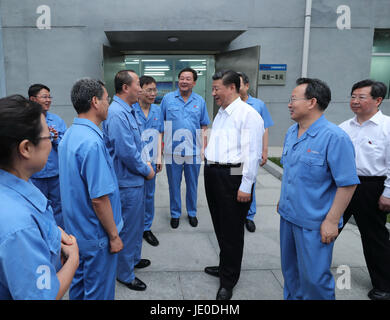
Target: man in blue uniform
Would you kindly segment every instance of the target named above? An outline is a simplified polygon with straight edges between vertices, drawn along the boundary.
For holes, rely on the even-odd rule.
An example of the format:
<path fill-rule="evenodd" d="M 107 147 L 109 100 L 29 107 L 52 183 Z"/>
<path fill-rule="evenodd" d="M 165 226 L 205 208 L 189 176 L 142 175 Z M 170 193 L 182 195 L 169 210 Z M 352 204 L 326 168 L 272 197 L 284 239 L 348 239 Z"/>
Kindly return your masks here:
<path fill-rule="evenodd" d="M 240 96 L 241 100 L 252 106 L 261 116 L 263 118 L 265 131 L 262 140 L 262 160 L 260 165 L 263 166 L 267 162 L 268 154 L 268 140 L 269 132 L 268 128 L 274 125 L 271 117 L 265 104 L 262 100 L 255 98 L 248 94 L 249 89 L 250 85 L 248 76 L 243 72 L 239 72 L 240 78 Z M 245 225 L 248 231 L 253 233 L 256 229 L 256 226 L 254 222 L 254 217 L 256 213 L 256 197 L 255 188 L 254 186 L 251 205 L 249 209 Z"/>
<path fill-rule="evenodd" d="M 58 226 L 64 228 L 61 205 L 58 162 L 58 146 L 67 128 L 65 122 L 57 115 L 49 112 L 52 100 L 50 93 L 50 89 L 46 86 L 42 84 L 35 84 L 30 86 L 28 91 L 29 99 L 38 103 L 42 106 L 51 135 L 53 135 L 52 145 L 52 149 L 45 167 L 40 171 L 34 174 L 31 178 L 32 182 L 37 186 L 50 202 L 53 210 L 55 220 Z"/>
<path fill-rule="evenodd" d="M 338 229 L 342 224 L 342 215 L 350 200 L 359 181 L 356 171 L 354 149 L 351 141 L 345 132 L 335 125 L 326 120 L 323 114 L 331 98 L 330 88 L 323 82 L 317 79 L 301 78 L 297 80 L 297 87 L 293 90 L 288 106 L 292 120 L 298 122 L 290 127 L 285 137 L 282 160 L 284 171 L 278 211 L 281 217 L 280 222 L 281 265 L 284 278 L 284 299 L 335 299 L 335 285 L 333 277 L 330 271 L 334 241 L 338 234 Z"/>
<path fill-rule="evenodd" d="M 136 277 L 134 273 L 134 268 L 143 268 L 150 265 L 150 260 L 141 259 L 142 242 L 144 227 L 145 197 L 145 179 L 149 180 L 154 178 L 155 173 L 149 161 L 149 155 L 145 152 L 140 130 L 141 124 L 132 105 L 137 101 L 141 90 L 137 74 L 131 70 L 122 70 L 117 73 L 114 80 L 116 94 L 109 108 L 107 120 L 103 122 L 104 141 L 113 159 L 116 174 L 118 179 L 120 191 L 122 211 L 124 226 L 120 236 L 124 243 L 124 249 L 119 253 L 117 273 L 117 280 L 133 290 L 141 291 L 146 289 L 146 284 Z"/>
<path fill-rule="evenodd" d="M 190 68 L 185 68 L 179 72 L 178 79 L 178 89 L 165 95 L 160 105 L 163 119 L 165 121 L 164 136 L 164 155 L 166 166 L 169 187 L 171 220 L 171 228 L 178 228 L 181 212 L 181 183 L 183 172 L 185 177 L 186 185 L 186 206 L 189 220 L 191 227 L 196 227 L 198 223 L 196 215 L 197 211 L 197 193 L 198 179 L 201 161 L 201 156 L 204 152 L 205 145 L 204 140 L 204 133 L 210 121 L 208 115 L 205 101 L 202 97 L 192 91 L 197 79 L 197 72 Z"/>
<path fill-rule="evenodd" d="M 156 81 L 153 77 L 147 76 L 142 76 L 140 79 L 140 86 L 142 89 L 138 102 L 133 105 L 133 107 L 137 114 L 138 118 L 142 124 L 141 128 L 142 136 L 142 140 L 147 144 L 146 146 L 149 153 L 153 168 L 156 173 L 160 172 L 162 168 L 161 161 L 161 133 L 163 129 L 160 107 L 154 103 L 157 93 Z M 153 246 L 158 246 L 159 242 L 151 230 L 155 210 L 154 205 L 154 200 L 156 176 L 153 179 L 145 181 L 145 221 L 143 237 L 147 242 Z"/>
<path fill-rule="evenodd" d="M 71 99 L 78 116 L 65 134 L 59 146 L 59 166 L 62 202 L 65 226 L 67 231 L 75 235 L 78 240 L 80 256 L 80 262 L 71 286 L 69 295 L 70 299 L 85 300 L 113 300 L 115 296 L 115 279 L 117 264 L 117 253 L 122 250 L 123 244 L 119 235 L 123 225 L 118 184 L 113 166 L 112 160 L 105 146 L 102 132 L 99 126 L 107 116 L 109 101 L 107 92 L 102 82 L 88 78 L 77 81 L 74 85 L 71 92 Z"/>

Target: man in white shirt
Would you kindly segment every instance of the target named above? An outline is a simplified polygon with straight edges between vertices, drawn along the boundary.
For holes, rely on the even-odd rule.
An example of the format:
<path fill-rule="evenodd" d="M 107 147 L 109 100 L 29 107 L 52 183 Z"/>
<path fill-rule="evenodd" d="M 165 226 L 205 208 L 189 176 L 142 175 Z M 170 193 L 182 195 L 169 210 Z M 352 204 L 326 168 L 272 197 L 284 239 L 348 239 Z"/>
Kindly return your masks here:
<path fill-rule="evenodd" d="M 264 124 L 263 120 L 256 110 L 241 100 L 239 95 L 240 77 L 236 72 L 230 70 L 216 73 L 213 77 L 212 92 L 217 105 L 221 106 L 214 120 L 208 145 L 205 151 L 205 162 L 204 175 L 206 196 L 220 250 L 220 259 L 219 266 L 206 267 L 204 272 L 220 278 L 220 287 L 217 294 L 217 300 L 231 300 L 233 289 L 239 279 L 244 245 L 244 225 L 252 198 L 252 191 L 261 159 L 262 139 L 264 132 Z"/>
<path fill-rule="evenodd" d="M 349 135 L 355 148 L 357 172 L 361 182 L 358 186 L 350 203 L 344 214 L 344 226 L 353 214 L 362 237 L 363 251 L 373 287 L 367 296 L 373 300 L 390 300 L 390 246 L 389 233 L 386 227 L 387 214 L 390 210 L 390 117 L 385 115 L 378 109 L 385 97 L 387 90 L 386 86 L 381 82 L 369 80 L 363 80 L 353 85 L 351 92 L 350 108 L 355 113 L 355 117 L 339 125 Z"/>

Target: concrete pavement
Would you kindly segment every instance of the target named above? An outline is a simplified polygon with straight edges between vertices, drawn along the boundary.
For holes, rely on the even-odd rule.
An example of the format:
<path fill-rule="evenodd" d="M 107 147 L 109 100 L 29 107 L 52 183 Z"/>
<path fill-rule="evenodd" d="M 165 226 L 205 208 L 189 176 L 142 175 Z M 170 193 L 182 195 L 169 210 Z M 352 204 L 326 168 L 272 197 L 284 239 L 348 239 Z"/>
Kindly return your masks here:
<path fill-rule="evenodd" d="M 149 288 L 143 292 L 132 291 L 120 283 L 116 284 L 116 300 L 214 300 L 219 286 L 219 280 L 204 273 L 204 267 L 218 264 L 219 248 L 215 237 L 204 191 L 203 166 L 199 177 L 198 200 L 198 227 L 194 228 L 189 225 L 185 208 L 185 183 L 183 177 L 182 188 L 183 211 L 178 229 L 171 229 L 170 224 L 168 185 L 165 169 L 157 176 L 155 204 L 156 210 L 152 230 L 161 243 L 155 248 L 144 241 L 142 257 L 150 259 L 152 263 L 149 267 L 136 271 L 136 276 L 145 282 Z M 279 226 L 279 216 L 276 212 L 276 205 L 279 198 L 281 181 L 272 174 L 276 172 L 271 163 L 266 169 L 261 168 L 257 177 L 256 191 L 257 203 L 257 212 L 255 219 L 257 228 L 255 233 L 249 233 L 246 229 L 244 254 L 240 279 L 234 290 L 233 299 L 242 300 L 276 300 L 283 299 L 283 278 L 280 267 Z M 363 255 L 359 232 L 356 226 L 348 224 L 335 243 L 332 270 L 339 288 L 336 289 L 336 298 L 342 300 L 368 300 L 367 292 L 372 288 Z M 270 150 L 270 156 L 279 156 L 280 149 Z"/>

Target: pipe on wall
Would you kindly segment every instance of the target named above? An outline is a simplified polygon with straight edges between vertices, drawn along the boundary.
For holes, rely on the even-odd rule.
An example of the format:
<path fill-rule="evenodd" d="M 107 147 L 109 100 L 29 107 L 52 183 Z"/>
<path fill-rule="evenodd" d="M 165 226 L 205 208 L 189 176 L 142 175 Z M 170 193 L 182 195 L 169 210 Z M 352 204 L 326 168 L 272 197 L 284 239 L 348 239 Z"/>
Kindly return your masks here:
<path fill-rule="evenodd" d="M 312 4 L 312 0 L 306 0 L 305 19 L 304 36 L 303 49 L 302 62 L 302 66 L 301 77 L 307 77 L 308 63 L 309 52 L 310 38 L 311 17 Z"/>

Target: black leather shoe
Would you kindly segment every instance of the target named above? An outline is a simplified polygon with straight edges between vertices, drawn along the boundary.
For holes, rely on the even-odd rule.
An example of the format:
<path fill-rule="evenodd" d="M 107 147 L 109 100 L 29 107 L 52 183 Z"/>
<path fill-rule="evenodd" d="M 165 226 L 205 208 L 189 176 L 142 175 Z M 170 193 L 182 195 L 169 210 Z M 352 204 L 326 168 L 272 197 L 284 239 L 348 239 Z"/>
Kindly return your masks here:
<path fill-rule="evenodd" d="M 368 293 L 368 297 L 372 300 L 390 300 L 390 292 L 385 292 L 377 289 L 373 289 Z"/>
<path fill-rule="evenodd" d="M 171 219 L 170 223 L 172 228 L 174 229 L 178 228 L 180 219 L 178 218 L 171 218 Z"/>
<path fill-rule="evenodd" d="M 204 272 L 210 275 L 217 277 L 219 277 L 219 266 L 209 266 L 204 269 Z"/>
<path fill-rule="evenodd" d="M 143 236 L 143 237 L 149 244 L 153 246 L 157 246 L 159 245 L 159 241 L 158 240 L 150 230 L 148 231 L 144 231 Z"/>
<path fill-rule="evenodd" d="M 216 300 L 230 300 L 232 297 L 232 290 L 227 289 L 222 287 L 220 287 L 217 293 Z"/>
<path fill-rule="evenodd" d="M 255 221 L 249 220 L 251 219 L 246 219 L 246 223 L 245 224 L 248 231 L 253 233 L 254 231 L 255 233 L 256 227 L 256 226 L 254 222 Z"/>
<path fill-rule="evenodd" d="M 147 259 L 141 259 L 138 263 L 138 264 L 133 267 L 136 268 L 141 269 L 149 266 L 150 264 L 151 266 L 151 261 Z"/>
<path fill-rule="evenodd" d="M 192 227 L 197 227 L 198 223 L 198 221 L 197 217 L 194 217 L 188 216 L 189 222 Z"/>
<path fill-rule="evenodd" d="M 118 279 L 116 280 L 119 282 L 128 287 L 129 289 L 137 291 L 142 291 L 146 290 L 147 287 L 146 284 L 136 277 L 135 278 L 132 282 L 128 283 L 126 283 Z"/>

